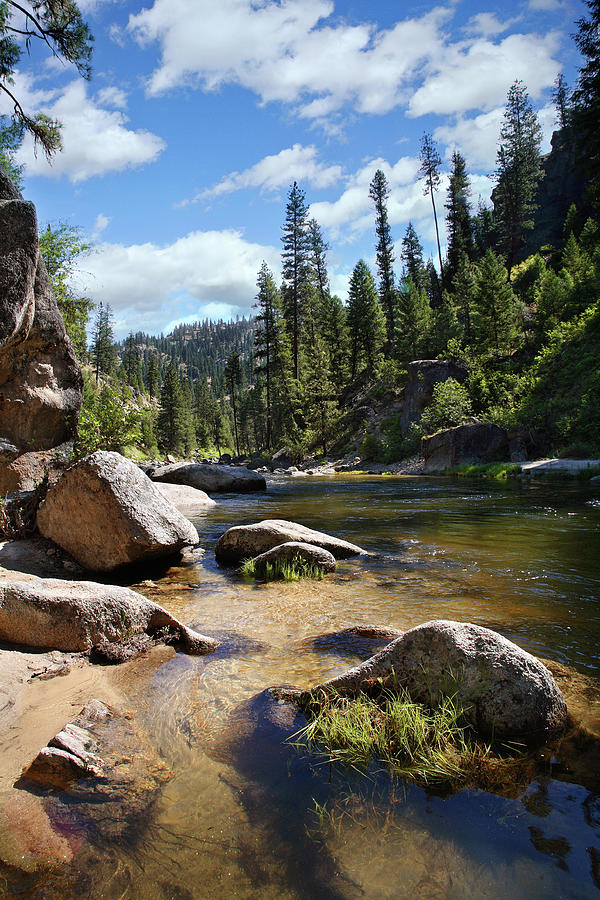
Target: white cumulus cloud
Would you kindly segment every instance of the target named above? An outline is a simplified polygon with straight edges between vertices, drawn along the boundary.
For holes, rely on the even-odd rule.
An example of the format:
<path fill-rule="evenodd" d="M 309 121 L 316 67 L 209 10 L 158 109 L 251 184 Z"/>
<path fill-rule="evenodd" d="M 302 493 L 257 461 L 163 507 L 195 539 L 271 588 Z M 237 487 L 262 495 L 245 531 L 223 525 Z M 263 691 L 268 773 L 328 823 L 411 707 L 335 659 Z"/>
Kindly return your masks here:
<path fill-rule="evenodd" d="M 37 88 L 30 76 L 17 74 L 15 80 L 15 91 L 27 112 L 32 113 L 40 110 L 60 121 L 63 127 L 61 132 L 63 148 L 49 164 L 42 152 L 36 154 L 32 139 L 27 136 L 17 155 L 18 162 L 26 165 L 27 174 L 58 178 L 64 175 L 75 184 L 110 172 L 121 171 L 150 163 L 156 160 L 165 147 L 164 141 L 156 135 L 144 129 L 133 130 L 127 127 L 128 118 L 121 110 L 105 108 L 101 103 L 109 101 L 111 106 L 124 103 L 124 93 L 118 89 L 103 89 L 97 96 L 90 96 L 85 82 L 80 79 L 69 83 L 63 89 L 41 90 Z M 0 111 L 9 113 L 10 109 L 4 105 Z"/>
<path fill-rule="evenodd" d="M 220 315 L 250 314 L 255 297 L 257 273 L 264 259 L 276 273 L 279 266 L 279 249 L 248 242 L 238 230 L 195 231 L 167 245 L 148 243 L 131 245 L 104 243 L 99 245 L 95 253 L 86 259 L 84 269 L 77 277 L 85 280 L 86 292 L 95 302 L 109 303 L 115 315 L 115 322 L 143 323 L 142 328 L 150 333 L 162 330 L 165 322 L 185 318 L 188 322 L 211 314 L 206 309 L 220 310 Z"/>
<path fill-rule="evenodd" d="M 515 18 L 501 22 L 494 13 L 482 12 L 472 17 L 465 31 L 471 36 L 454 42 L 444 29 L 454 14 L 454 5 L 436 7 L 419 16 L 404 18 L 385 30 L 371 23 L 351 24 L 334 16 L 335 8 L 332 0 L 288 0 L 280 3 L 249 0 L 194 0 L 156 0 L 148 7 L 130 16 L 126 30 L 142 45 L 159 44 L 161 59 L 147 81 L 148 92 L 154 96 L 184 85 L 211 91 L 232 83 L 254 92 L 263 103 L 276 101 L 290 105 L 299 116 L 335 130 L 335 116 L 348 107 L 361 114 L 385 114 L 400 105 L 409 104 L 410 115 L 419 116 L 429 113 L 457 114 L 472 110 L 486 111 L 500 104 L 514 78 L 523 78 L 535 98 L 553 82 L 558 66 L 554 56 L 561 37 L 557 34 L 510 34 L 502 39 L 497 36 L 517 22 Z"/>
<path fill-rule="evenodd" d="M 304 147 L 298 143 L 275 154 L 267 156 L 254 165 L 241 172 L 231 172 L 215 185 L 197 194 L 191 202 L 206 200 L 247 188 L 259 188 L 265 191 L 275 191 L 296 181 L 306 184 L 318 189 L 330 187 L 339 181 L 342 176 L 341 166 L 324 164 L 318 160 L 318 149 L 314 146 Z"/>

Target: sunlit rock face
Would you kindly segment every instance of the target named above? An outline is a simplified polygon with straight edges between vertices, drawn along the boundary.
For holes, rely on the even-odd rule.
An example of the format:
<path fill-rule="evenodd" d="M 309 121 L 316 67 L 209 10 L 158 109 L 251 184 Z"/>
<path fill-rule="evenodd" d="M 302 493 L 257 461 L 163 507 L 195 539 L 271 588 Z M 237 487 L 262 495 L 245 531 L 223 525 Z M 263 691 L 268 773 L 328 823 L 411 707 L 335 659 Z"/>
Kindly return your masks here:
<path fill-rule="evenodd" d="M 39 253 L 36 210 L 32 203 L 25 201 L 7 176 L 0 171 L 0 437 L 9 441 L 21 451 L 50 449 L 73 437 L 80 410 L 83 384 L 81 372 L 54 297 L 44 262 Z"/>

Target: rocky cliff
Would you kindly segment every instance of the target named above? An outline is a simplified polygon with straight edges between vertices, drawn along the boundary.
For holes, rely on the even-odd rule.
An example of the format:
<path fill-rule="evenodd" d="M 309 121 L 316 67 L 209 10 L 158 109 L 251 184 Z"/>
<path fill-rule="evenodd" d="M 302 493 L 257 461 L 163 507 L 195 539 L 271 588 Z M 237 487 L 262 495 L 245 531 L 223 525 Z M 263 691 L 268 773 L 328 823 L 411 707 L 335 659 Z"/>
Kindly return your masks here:
<path fill-rule="evenodd" d="M 9 441 L 20 451 L 45 450 L 57 446 L 73 436 L 80 410 L 82 393 L 82 374 L 55 301 L 45 265 L 39 253 L 36 212 L 33 203 L 25 201 L 7 176 L 0 170 L 0 437 Z"/>

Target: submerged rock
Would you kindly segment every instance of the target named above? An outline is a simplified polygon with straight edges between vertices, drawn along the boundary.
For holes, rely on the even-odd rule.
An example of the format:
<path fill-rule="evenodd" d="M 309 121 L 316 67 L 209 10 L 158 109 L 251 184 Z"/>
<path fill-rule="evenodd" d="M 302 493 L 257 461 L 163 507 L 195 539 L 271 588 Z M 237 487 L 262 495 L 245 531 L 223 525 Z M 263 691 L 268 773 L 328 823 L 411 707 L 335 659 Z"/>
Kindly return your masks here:
<path fill-rule="evenodd" d="M 166 556 L 198 542 L 198 535 L 193 525 L 167 500 L 150 480 L 134 463 L 117 453 L 105 451 L 98 451 L 71 466 L 49 491 L 38 512 L 37 521 L 40 532 L 64 549 L 85 568 L 95 571 L 107 571 L 143 558 Z"/>
<path fill-rule="evenodd" d="M 289 562 L 299 557 L 307 563 L 329 573 L 336 570 L 336 560 L 332 553 L 320 547 L 303 542 L 295 541 L 290 541 L 278 545 L 254 558 L 253 559 L 256 573 L 260 575 L 266 571 L 267 565 L 285 561 Z"/>
<path fill-rule="evenodd" d="M 191 654 L 208 653 L 217 648 L 218 642 L 189 629 L 160 606 L 127 588 L 90 582 L 49 579 L 36 579 L 27 581 L 3 581 L 0 586 L 0 640 L 13 644 L 56 649 L 68 652 L 89 652 L 95 647 L 113 643 L 125 645 L 137 635 L 145 633 L 178 639 L 184 651 Z"/>
<path fill-rule="evenodd" d="M 232 492 L 242 493 L 266 490 L 266 482 L 263 476 L 246 468 L 233 466 L 196 463 L 179 463 L 172 465 L 163 466 L 150 471 L 150 477 L 155 481 L 186 485 L 209 493 Z"/>
<path fill-rule="evenodd" d="M 283 692 L 281 696 L 304 702 L 319 692 L 354 695 L 363 690 L 404 689 L 413 701 L 435 706 L 445 697 L 452 696 L 463 709 L 467 720 L 482 737 L 498 739 L 539 740 L 564 730 L 568 720 L 566 703 L 549 670 L 537 659 L 494 631 L 472 624 L 440 620 L 425 623 L 410 630 L 361 664 L 307 692 Z"/>
<path fill-rule="evenodd" d="M 232 527 L 219 538 L 215 551 L 218 562 L 233 565 L 247 558 L 252 558 L 284 543 L 291 542 L 299 542 L 323 548 L 331 553 L 336 558 L 344 558 L 367 553 L 363 549 L 353 544 L 293 522 L 284 520 L 265 520 L 258 523 Z"/>
<path fill-rule="evenodd" d="M 156 487 L 165 498 L 182 513 L 187 514 L 191 514 L 196 510 L 202 510 L 216 506 L 216 502 L 210 498 L 206 492 L 186 485 L 163 482 L 156 482 Z"/>

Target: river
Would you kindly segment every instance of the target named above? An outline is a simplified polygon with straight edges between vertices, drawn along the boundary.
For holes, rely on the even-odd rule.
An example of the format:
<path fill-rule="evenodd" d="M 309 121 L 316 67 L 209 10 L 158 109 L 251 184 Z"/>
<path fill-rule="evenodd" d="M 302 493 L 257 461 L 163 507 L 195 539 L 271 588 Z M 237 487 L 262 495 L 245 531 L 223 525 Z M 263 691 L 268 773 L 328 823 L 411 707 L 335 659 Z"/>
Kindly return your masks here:
<path fill-rule="evenodd" d="M 336 769 L 298 750 L 287 739 L 304 723 L 300 714 L 271 700 L 265 688 L 286 683 L 305 688 L 338 673 L 369 654 L 319 637 L 355 624 L 378 624 L 401 630 L 434 618 L 457 619 L 493 628 L 539 657 L 562 662 L 584 676 L 588 692 L 578 711 L 587 726 L 600 733 L 600 492 L 575 484 L 531 484 L 375 476 L 338 476 L 274 480 L 265 495 L 223 496 L 216 507 L 194 519 L 206 554 L 197 562 L 145 575 L 137 587 L 199 630 L 224 641 L 215 655 L 194 658 L 156 647 L 145 660 L 126 664 L 117 675 L 137 724 L 173 773 L 149 821 L 140 822 L 125 844 L 96 844 L 77 859 L 68 874 L 25 881 L 17 896 L 149 900 L 204 898 L 458 898 L 598 898 L 600 887 L 600 774 L 590 766 L 576 777 L 549 761 L 543 776 L 505 797 L 470 788 L 451 795 L 396 782 L 374 765 L 366 775 Z M 355 542 L 376 555 L 340 562 L 337 573 L 318 582 L 255 584 L 215 564 L 214 545 L 226 527 L 267 518 L 290 519 Z"/>

